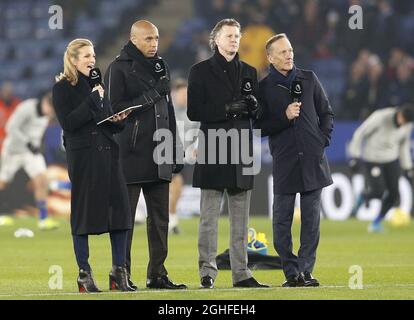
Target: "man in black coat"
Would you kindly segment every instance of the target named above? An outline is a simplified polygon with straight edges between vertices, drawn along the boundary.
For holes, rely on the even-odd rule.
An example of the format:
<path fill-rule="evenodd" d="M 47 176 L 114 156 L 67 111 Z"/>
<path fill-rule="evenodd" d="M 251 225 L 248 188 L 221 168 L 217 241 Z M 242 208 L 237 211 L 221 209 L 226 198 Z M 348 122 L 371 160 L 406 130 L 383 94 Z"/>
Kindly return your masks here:
<path fill-rule="evenodd" d="M 217 23 L 210 36 L 210 44 L 215 53 L 212 57 L 193 66 L 190 71 L 188 89 L 188 108 L 187 113 L 190 120 L 201 122 L 198 144 L 197 162 L 194 169 L 193 186 L 201 188 L 199 239 L 199 271 L 202 288 L 212 288 L 218 271 L 216 262 L 217 246 L 217 226 L 221 203 L 226 193 L 228 198 L 231 228 L 230 251 L 233 281 L 234 287 L 263 287 L 253 277 L 247 266 L 247 230 L 251 191 L 253 187 L 253 171 L 248 172 L 252 164 L 243 162 L 242 154 L 251 154 L 252 150 L 251 120 L 256 118 L 259 108 L 257 101 L 254 95 L 257 88 L 257 74 L 254 68 L 239 60 L 238 51 L 240 39 L 240 25 L 235 19 L 225 19 Z M 243 141 L 243 133 L 247 134 Z"/>
<path fill-rule="evenodd" d="M 269 73 L 259 84 L 259 101 L 263 108 L 262 118 L 255 125 L 262 130 L 262 135 L 268 135 L 270 149 L 273 159 L 273 177 L 274 189 L 273 222 L 274 245 L 281 258 L 286 281 L 282 286 L 319 286 L 318 281 L 310 274 L 313 270 L 316 258 L 316 251 L 319 240 L 319 232 L 322 188 L 332 184 L 330 171 L 324 149 L 329 145 L 333 128 L 333 113 L 325 93 L 317 77 L 313 72 L 296 68 L 293 62 L 293 49 L 285 34 L 279 34 L 269 39 L 266 45 L 266 50 L 270 64 Z M 301 245 L 297 256 L 292 253 L 291 227 L 292 223 L 296 193 L 301 193 Z M 292 83 L 301 85 L 302 96 L 298 100 L 292 102 L 291 89 Z"/>
<path fill-rule="evenodd" d="M 121 150 L 121 157 L 127 184 L 133 219 L 141 190 L 143 191 L 147 207 L 147 229 L 149 249 L 149 262 L 147 272 L 147 288 L 176 289 L 185 289 L 186 285 L 176 285 L 169 280 L 164 264 L 168 251 L 169 193 L 169 183 L 172 177 L 172 173 L 178 173 L 182 168 L 182 161 L 178 164 L 175 157 L 182 152 L 175 152 L 176 124 L 173 106 L 171 102 L 168 69 L 164 62 L 157 54 L 159 35 L 158 30 L 154 24 L 141 20 L 134 23 L 131 29 L 130 40 L 121 51 L 121 53 L 110 65 L 105 76 L 109 96 L 113 110 L 117 112 L 129 107 L 139 105 L 127 118 L 125 130 L 118 137 Z M 128 240 L 127 253 L 127 270 L 131 272 L 131 249 L 133 230 L 131 230 Z M 159 133 L 163 128 L 172 134 L 170 138 L 162 142 Z M 171 148 L 166 148 L 168 159 L 162 159 L 162 143 L 169 144 Z"/>

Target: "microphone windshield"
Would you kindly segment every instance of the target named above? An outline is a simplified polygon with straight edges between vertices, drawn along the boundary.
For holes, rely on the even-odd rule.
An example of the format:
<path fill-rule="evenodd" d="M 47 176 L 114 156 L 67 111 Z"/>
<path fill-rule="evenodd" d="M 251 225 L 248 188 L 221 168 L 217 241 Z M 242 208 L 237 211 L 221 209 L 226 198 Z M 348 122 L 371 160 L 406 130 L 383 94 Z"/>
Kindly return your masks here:
<path fill-rule="evenodd" d="M 90 70 L 89 75 L 89 81 L 91 86 L 94 87 L 100 85 L 102 82 L 102 78 L 101 71 L 98 69 L 100 68 L 94 68 Z"/>
<path fill-rule="evenodd" d="M 159 79 L 166 77 L 166 69 L 164 61 L 161 59 L 158 59 L 154 60 L 154 70 L 157 75 L 158 75 Z"/>
<path fill-rule="evenodd" d="M 252 94 L 253 90 L 252 85 L 252 79 L 248 78 L 244 78 L 242 82 L 241 90 L 241 94 L 243 95 L 247 95 Z"/>
<path fill-rule="evenodd" d="M 290 96 L 291 94 L 292 99 L 296 101 L 300 101 L 302 94 L 302 85 L 301 81 L 293 81 L 291 85 Z"/>

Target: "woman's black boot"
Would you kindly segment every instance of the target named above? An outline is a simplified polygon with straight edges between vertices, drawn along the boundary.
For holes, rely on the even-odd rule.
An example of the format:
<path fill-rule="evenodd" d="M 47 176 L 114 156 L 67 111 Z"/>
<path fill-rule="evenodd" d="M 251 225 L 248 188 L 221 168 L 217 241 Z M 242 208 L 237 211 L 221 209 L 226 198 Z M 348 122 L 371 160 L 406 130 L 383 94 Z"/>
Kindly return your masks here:
<path fill-rule="evenodd" d="M 97 286 L 92 274 L 92 271 L 88 271 L 81 269 L 79 271 L 79 275 L 77 279 L 78 286 L 80 294 L 81 293 L 93 293 L 102 292 Z"/>
<path fill-rule="evenodd" d="M 128 281 L 128 273 L 125 267 L 117 266 L 113 266 L 112 269 L 109 274 L 109 289 L 111 290 L 128 291 L 137 291 L 135 290 L 129 286 Z"/>

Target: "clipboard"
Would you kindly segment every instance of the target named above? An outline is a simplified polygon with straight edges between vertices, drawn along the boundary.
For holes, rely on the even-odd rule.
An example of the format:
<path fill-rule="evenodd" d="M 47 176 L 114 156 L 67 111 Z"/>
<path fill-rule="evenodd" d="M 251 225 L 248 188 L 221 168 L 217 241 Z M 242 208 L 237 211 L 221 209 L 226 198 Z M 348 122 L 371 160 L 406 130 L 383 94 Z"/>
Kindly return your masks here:
<path fill-rule="evenodd" d="M 113 114 L 110 116 L 98 122 L 97 125 L 101 124 L 109 120 L 115 116 L 125 112 L 128 111 L 136 109 L 141 107 L 144 105 L 136 105 L 134 106 L 129 107 L 125 109 L 123 109 L 123 110 Z"/>

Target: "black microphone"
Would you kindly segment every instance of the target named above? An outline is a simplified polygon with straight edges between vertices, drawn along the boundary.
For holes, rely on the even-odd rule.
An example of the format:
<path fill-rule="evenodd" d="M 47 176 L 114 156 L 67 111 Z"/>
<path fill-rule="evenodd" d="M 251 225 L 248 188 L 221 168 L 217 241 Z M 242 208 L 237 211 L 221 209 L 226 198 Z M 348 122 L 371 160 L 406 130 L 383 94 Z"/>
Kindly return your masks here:
<path fill-rule="evenodd" d="M 300 102 L 302 94 L 302 82 L 300 81 L 296 81 L 296 80 L 292 82 L 290 92 L 291 97 L 294 103 L 295 102 Z"/>
<path fill-rule="evenodd" d="M 246 96 L 252 94 L 253 90 L 252 85 L 252 79 L 248 78 L 244 78 L 242 82 L 241 91 L 242 96 Z"/>
<path fill-rule="evenodd" d="M 165 78 L 167 74 L 166 71 L 165 63 L 164 63 L 163 59 L 157 59 L 155 60 L 154 61 L 154 70 L 156 74 L 157 74 L 159 79 L 161 79 Z"/>
<path fill-rule="evenodd" d="M 162 80 L 167 78 L 167 75 L 165 63 L 163 59 L 156 59 L 153 61 L 154 65 L 154 70 L 157 75 L 159 80 Z M 166 97 L 167 102 L 169 102 L 169 98 L 167 94 Z"/>
<path fill-rule="evenodd" d="M 94 68 L 90 70 L 89 75 L 89 82 L 92 88 L 93 88 L 102 84 L 102 77 L 101 72 L 99 68 Z"/>
<path fill-rule="evenodd" d="M 290 94 L 293 101 L 294 102 L 300 102 L 302 94 L 302 82 L 300 81 L 294 80 L 291 85 Z M 296 120 L 296 118 L 293 119 L 293 124 L 295 124 Z"/>

